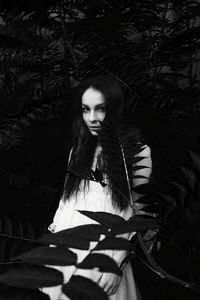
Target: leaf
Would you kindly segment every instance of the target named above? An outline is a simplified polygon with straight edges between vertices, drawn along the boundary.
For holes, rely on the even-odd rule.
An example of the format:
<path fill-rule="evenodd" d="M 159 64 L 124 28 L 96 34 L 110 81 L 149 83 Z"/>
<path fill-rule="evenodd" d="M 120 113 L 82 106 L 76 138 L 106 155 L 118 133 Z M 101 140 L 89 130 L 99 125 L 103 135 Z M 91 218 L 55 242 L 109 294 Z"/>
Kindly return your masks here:
<path fill-rule="evenodd" d="M 194 192 L 195 186 L 196 181 L 197 183 L 197 178 L 194 171 L 184 166 L 179 166 L 180 171 L 185 175 L 187 182 L 191 190 Z"/>
<path fill-rule="evenodd" d="M 130 232 L 141 231 L 151 229 L 157 229 L 162 227 L 162 223 L 161 220 L 153 218 L 144 217 L 138 216 L 133 216 L 127 221 L 123 224 L 116 226 L 111 230 L 110 235 L 116 235 Z"/>
<path fill-rule="evenodd" d="M 161 205 L 157 204 L 159 203 L 154 203 L 151 205 L 146 205 L 141 209 L 145 212 L 149 212 L 153 214 L 158 215 L 158 213 L 161 213 L 162 209 Z"/>
<path fill-rule="evenodd" d="M 173 206 L 177 205 L 176 204 L 176 200 L 174 196 L 169 194 L 163 193 L 158 193 L 158 196 L 160 196 L 162 200 L 166 201 L 167 203 L 172 205 Z"/>
<path fill-rule="evenodd" d="M 62 288 L 63 293 L 67 296 L 72 300 L 79 300 L 77 299 L 84 300 L 94 300 L 92 299 L 99 300 L 109 300 L 108 296 L 107 295 L 101 287 L 91 280 L 82 276 L 78 275 L 73 275 L 68 283 L 64 284 Z"/>
<path fill-rule="evenodd" d="M 57 247 L 38 247 L 18 256 L 11 260 L 22 260 L 26 262 L 37 264 L 45 264 L 52 265 L 65 266 L 74 265 L 76 264 L 77 256 L 74 252 L 70 251 L 70 250 Z"/>
<path fill-rule="evenodd" d="M 178 192 L 178 197 L 177 201 L 178 199 L 177 203 L 179 201 L 181 208 L 184 208 L 185 207 L 187 194 L 188 194 L 184 185 L 184 184 L 174 181 L 170 181 L 171 184 L 176 187 L 176 188 Z"/>
<path fill-rule="evenodd" d="M 164 203 L 168 203 L 167 204 L 164 211 L 163 218 L 165 221 L 168 218 L 169 214 L 173 212 L 176 208 L 177 205 L 176 202 L 175 196 L 168 194 L 162 193 L 158 193 L 158 195 L 161 199 L 162 200 L 166 202 Z"/>
<path fill-rule="evenodd" d="M 132 122 L 127 125 L 127 120 L 125 123 L 123 119 L 120 120 L 120 126 L 117 128 L 111 120 L 103 123 L 101 132 L 99 133 L 99 137 L 100 143 L 102 147 L 102 156 L 105 163 L 105 173 L 108 173 L 111 179 L 112 183 L 112 189 L 116 196 L 119 204 L 121 208 L 126 208 L 130 203 L 132 199 L 131 189 L 133 181 L 133 172 L 136 168 L 135 165 L 139 158 L 135 158 L 135 155 L 142 150 L 142 145 L 139 144 L 138 141 L 141 136 L 140 132 L 133 126 Z"/>
<path fill-rule="evenodd" d="M 102 234 L 106 234 L 108 231 L 106 227 L 98 224 L 85 224 L 87 225 L 82 225 L 71 228 L 64 230 L 51 234 L 46 235 L 39 239 L 39 242 L 46 243 L 56 244 L 65 246 L 72 247 L 84 250 L 88 250 L 89 241 L 98 241 L 101 235 Z"/>
<path fill-rule="evenodd" d="M 134 175 L 134 172 L 140 170 L 144 169 L 148 169 L 150 167 L 146 166 L 140 165 L 142 166 L 138 165 L 137 166 L 133 166 L 132 169 Z"/>
<path fill-rule="evenodd" d="M 68 229 L 67 229 L 69 233 L 73 235 L 78 236 L 81 238 L 83 238 L 87 239 L 91 241 L 98 241 L 100 237 L 101 234 L 105 234 L 109 231 L 108 230 L 105 226 L 97 224 L 85 224 L 87 225 L 82 225 L 78 226 Z"/>
<path fill-rule="evenodd" d="M 193 164 L 197 169 L 200 175 L 200 156 L 199 152 L 190 150 L 189 152 L 188 150 L 188 154 L 190 158 L 191 159 Z"/>
<path fill-rule="evenodd" d="M 46 294 L 45 294 L 38 290 L 34 290 L 18 288 L 8 288 L 4 289 L 1 289 L 0 298 L 0 300 L 38 300 L 50 300 L 49 296 Z"/>
<path fill-rule="evenodd" d="M 143 239 L 140 233 L 136 236 L 138 237 L 141 248 L 148 261 L 149 262 L 144 264 L 147 266 L 158 275 L 162 278 L 167 279 L 180 285 L 186 288 L 190 288 L 196 291 L 196 292 L 200 292 L 200 286 L 199 286 L 192 282 L 187 282 L 180 279 L 170 274 L 160 267 L 160 265 L 158 265 L 153 256 L 149 253 L 147 248 L 146 247 Z"/>
<path fill-rule="evenodd" d="M 105 212 L 95 212 L 82 210 L 78 210 L 81 214 L 85 215 L 90 218 L 110 228 L 116 225 L 117 224 L 121 224 L 125 222 L 125 220 L 121 217 L 117 215 Z"/>
<path fill-rule="evenodd" d="M 115 261 L 107 255 L 95 253 L 94 254 L 90 254 L 86 256 L 86 257 L 81 263 L 77 264 L 77 268 L 86 269 L 94 269 L 99 268 L 97 269 L 101 272 L 105 272 L 114 273 L 121 276 L 122 274 L 122 272 Z"/>
<path fill-rule="evenodd" d="M 97 244 L 97 246 L 92 250 L 104 250 L 108 249 L 125 250 L 131 250 L 131 243 L 127 239 L 121 238 L 105 238 Z"/>
<path fill-rule="evenodd" d="M 39 239 L 37 241 L 43 244 L 49 244 L 61 246 L 65 247 L 69 247 L 84 250 L 88 250 L 90 244 L 88 239 L 82 238 L 79 236 L 74 235 L 70 232 L 68 232 L 68 228 L 67 230 L 60 231 L 55 233 L 45 235 Z"/>
<path fill-rule="evenodd" d="M 135 202 L 142 204 L 152 204 L 157 202 L 159 200 L 154 196 L 156 195 L 151 195 L 151 194 L 149 195 L 144 195 L 138 198 Z"/>
<path fill-rule="evenodd" d="M 143 184 L 137 185 L 137 186 L 133 188 L 133 192 L 134 191 L 141 194 L 152 194 L 156 192 L 157 192 L 157 188 L 156 185 L 149 183 L 145 183 Z"/>
<path fill-rule="evenodd" d="M 27 264 L 21 264 L 23 265 L 18 265 L 13 267 L 8 271 L 0 275 L 0 282 L 2 282 L 5 284 L 18 287 L 30 288 L 34 288 L 47 287 L 59 285 L 63 283 L 63 274 L 57 270 L 55 269 L 43 266 L 35 266 Z"/>

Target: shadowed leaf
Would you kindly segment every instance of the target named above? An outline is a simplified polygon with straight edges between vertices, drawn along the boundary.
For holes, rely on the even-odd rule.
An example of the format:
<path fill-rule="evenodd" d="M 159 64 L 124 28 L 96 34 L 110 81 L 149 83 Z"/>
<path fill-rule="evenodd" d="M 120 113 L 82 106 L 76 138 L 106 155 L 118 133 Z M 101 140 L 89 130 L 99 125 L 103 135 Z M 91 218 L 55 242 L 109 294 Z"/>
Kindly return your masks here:
<path fill-rule="evenodd" d="M 120 216 L 105 212 L 95 212 L 89 211 L 79 210 L 79 212 L 96 221 L 106 226 L 111 228 L 111 227 L 116 225 L 117 224 L 121 224 L 125 222 L 125 220 L 121 217 Z"/>
<path fill-rule="evenodd" d="M 95 254 L 89 254 L 82 262 L 77 265 L 78 268 L 85 269 L 91 269 L 98 268 L 100 272 L 105 272 L 114 273 L 118 275 L 122 275 L 122 272 L 114 260 L 108 256 L 107 255 L 94 253 Z"/>
<path fill-rule="evenodd" d="M 78 300 L 76 299 L 87 300 L 94 300 L 92 299 L 99 300 L 109 300 L 108 296 L 107 295 L 101 287 L 91 280 L 87 278 L 77 275 L 76 276 L 72 276 L 69 282 L 63 286 L 62 290 L 66 296 L 67 295 L 71 300 Z"/>
<path fill-rule="evenodd" d="M 60 246 L 65 247 L 70 247 L 83 250 L 88 250 L 89 248 L 89 240 L 83 239 L 78 236 L 76 236 L 72 234 L 66 233 L 65 235 L 65 230 L 55 233 L 45 235 L 37 241 L 43 244 L 47 244 L 49 245 L 51 244 Z"/>
<path fill-rule="evenodd" d="M 7 288 L 5 289 L 1 289 L 0 298 L 0 300 L 38 300 L 48 300 L 50 299 L 49 296 L 43 293 L 38 290 L 34 290 L 18 288 Z"/>
<path fill-rule="evenodd" d="M 156 202 L 157 201 L 159 200 L 153 195 L 145 195 L 140 197 L 138 197 L 140 198 L 135 201 L 142 204 L 152 204 Z"/>
<path fill-rule="evenodd" d="M 160 213 L 162 209 L 162 208 L 159 204 L 155 203 L 156 204 L 149 205 L 145 205 L 142 209 L 142 211 L 149 213 L 151 213 L 151 216 L 158 216 L 158 213 Z"/>
<path fill-rule="evenodd" d="M 200 155 L 198 151 L 194 151 L 190 150 L 189 152 L 188 150 L 188 154 L 190 158 L 194 164 L 194 165 L 197 169 L 200 175 Z"/>
<path fill-rule="evenodd" d="M 141 165 L 135 165 L 137 166 L 132 166 L 132 171 L 135 172 L 135 171 L 149 168 L 148 166 L 141 166 L 143 165 L 139 166 Z M 135 177 L 135 176 L 134 175 L 134 177 Z"/>
<path fill-rule="evenodd" d="M 22 260 L 26 262 L 37 264 L 45 264 L 52 265 L 65 266 L 72 265 L 76 264 L 77 256 L 76 254 L 71 251 L 70 250 L 57 247 L 37 247 L 25 253 L 14 258 L 14 260 Z"/>
<path fill-rule="evenodd" d="M 198 180 L 196 174 L 195 176 L 195 172 L 190 168 L 183 166 L 179 166 L 180 171 L 185 175 L 185 179 L 187 180 L 188 185 L 193 192 L 194 192 L 195 186 L 195 184 L 197 181 Z"/>
<path fill-rule="evenodd" d="M 131 243 L 127 240 L 123 238 L 105 238 L 97 244 L 97 246 L 93 249 L 96 250 L 112 249 L 121 250 L 131 250 Z"/>
<path fill-rule="evenodd" d="M 158 187 L 155 185 L 151 183 L 145 183 L 143 184 L 138 185 L 132 189 L 134 190 L 134 191 L 141 194 L 153 194 L 157 192 Z"/>
<path fill-rule="evenodd" d="M 178 195 L 177 199 L 177 203 L 179 203 L 182 208 L 184 208 L 186 204 L 186 200 L 188 193 L 184 184 L 179 182 L 174 181 L 170 181 L 171 184 L 177 189 Z"/>
<path fill-rule="evenodd" d="M 130 232 L 141 231 L 151 229 L 157 229 L 162 227 L 162 223 L 161 220 L 153 218 L 150 218 L 138 216 L 133 216 L 127 221 L 123 224 L 116 226 L 111 230 L 110 234 L 112 235 L 116 235 Z"/>
<path fill-rule="evenodd" d="M 15 266 L 10 270 L 1 275 L 0 276 L 0 282 L 2 282 L 8 285 L 19 287 L 30 288 L 48 287 L 62 284 L 63 282 L 63 274 L 57 270 L 55 269 L 42 266 L 36 266 L 30 265 L 26 264 L 28 265 L 21 265 Z"/>
<path fill-rule="evenodd" d="M 172 204 L 170 205 L 175 206 L 176 201 L 175 196 L 169 194 L 163 193 L 158 193 L 158 195 L 161 199 L 162 200 L 168 203 L 168 204 Z"/>
<path fill-rule="evenodd" d="M 37 241 L 44 243 L 53 244 L 57 245 L 70 247 L 85 250 L 87 250 L 89 246 L 89 241 L 98 241 L 100 237 L 101 234 L 106 234 L 108 229 L 104 226 L 97 224 L 88 224 L 86 225 L 82 225 L 71 228 L 54 233 L 45 235 Z"/>

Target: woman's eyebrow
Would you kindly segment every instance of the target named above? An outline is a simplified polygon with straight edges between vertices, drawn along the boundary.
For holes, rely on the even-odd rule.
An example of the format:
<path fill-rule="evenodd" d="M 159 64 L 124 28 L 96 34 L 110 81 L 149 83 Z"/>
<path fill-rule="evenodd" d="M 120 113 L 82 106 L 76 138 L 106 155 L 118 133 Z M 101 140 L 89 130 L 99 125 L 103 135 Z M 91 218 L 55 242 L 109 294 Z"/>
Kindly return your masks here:
<path fill-rule="evenodd" d="M 106 106 L 105 103 L 101 103 L 103 104 L 99 104 L 94 107 L 105 107 Z M 88 105 L 84 104 L 82 104 L 82 107 L 90 107 Z"/>
<path fill-rule="evenodd" d="M 96 105 L 96 107 L 105 107 L 106 106 L 105 103 L 101 103 L 101 104 Z"/>

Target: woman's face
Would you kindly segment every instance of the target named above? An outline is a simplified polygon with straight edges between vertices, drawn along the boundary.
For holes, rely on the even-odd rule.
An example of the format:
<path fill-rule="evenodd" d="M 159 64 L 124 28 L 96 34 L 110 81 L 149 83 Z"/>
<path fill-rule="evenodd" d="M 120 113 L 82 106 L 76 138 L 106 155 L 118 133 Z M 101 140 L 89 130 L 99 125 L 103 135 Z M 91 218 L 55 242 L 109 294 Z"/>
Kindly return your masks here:
<path fill-rule="evenodd" d="M 90 87 L 83 93 L 82 98 L 82 109 L 83 119 L 91 134 L 95 136 L 97 136 L 99 131 L 101 128 L 101 122 L 104 120 L 106 112 L 106 106 L 104 97 L 102 93 L 101 92 Z"/>

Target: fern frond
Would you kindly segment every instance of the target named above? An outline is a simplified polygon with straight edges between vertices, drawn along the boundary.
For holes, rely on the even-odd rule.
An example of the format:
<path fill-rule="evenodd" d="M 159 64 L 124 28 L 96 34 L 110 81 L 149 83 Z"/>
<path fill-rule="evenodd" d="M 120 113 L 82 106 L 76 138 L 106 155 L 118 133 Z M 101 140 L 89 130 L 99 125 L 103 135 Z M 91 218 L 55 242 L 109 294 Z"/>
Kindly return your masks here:
<path fill-rule="evenodd" d="M 194 171 L 191 168 L 181 165 L 180 164 L 179 168 L 181 172 L 182 172 L 184 176 L 185 175 L 186 182 L 188 186 L 190 191 L 193 192 L 195 192 L 195 186 L 197 182 L 197 180 L 198 180 L 196 175 Z"/>
<path fill-rule="evenodd" d="M 133 180 L 135 171 L 136 163 L 142 159 L 136 156 L 142 149 L 141 136 L 141 132 L 135 129 L 133 125 L 128 127 L 126 122 L 123 123 L 122 122 L 118 128 L 114 126 L 111 122 L 107 122 L 102 125 L 102 129 L 99 136 L 102 148 L 102 152 L 104 172 L 109 175 L 109 178 L 112 184 L 112 189 L 117 193 L 124 194 L 124 199 L 121 201 L 127 204 L 127 202 L 133 207 L 132 191 L 133 185 Z"/>
<path fill-rule="evenodd" d="M 199 151 L 190 150 L 189 152 L 188 150 L 188 154 L 190 159 L 197 170 L 200 176 L 200 155 Z"/>
<path fill-rule="evenodd" d="M 1 271 L 3 266 L 11 263 L 11 259 L 15 256 L 28 250 L 37 244 L 36 239 L 37 235 L 35 229 L 34 231 L 33 225 L 29 222 L 24 222 L 13 220 L 7 217 L 5 217 L 0 219 L 0 257 Z"/>

